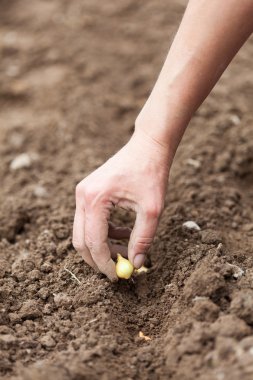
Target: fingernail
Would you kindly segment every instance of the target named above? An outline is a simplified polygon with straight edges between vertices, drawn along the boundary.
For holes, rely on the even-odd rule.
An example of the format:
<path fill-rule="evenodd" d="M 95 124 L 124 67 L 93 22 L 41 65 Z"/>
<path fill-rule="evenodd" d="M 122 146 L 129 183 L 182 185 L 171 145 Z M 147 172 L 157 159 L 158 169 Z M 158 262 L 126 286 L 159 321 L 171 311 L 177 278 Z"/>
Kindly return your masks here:
<path fill-rule="evenodd" d="M 134 266 L 137 270 L 138 269 L 144 264 L 145 259 L 145 255 L 143 254 L 137 254 L 134 259 Z"/>

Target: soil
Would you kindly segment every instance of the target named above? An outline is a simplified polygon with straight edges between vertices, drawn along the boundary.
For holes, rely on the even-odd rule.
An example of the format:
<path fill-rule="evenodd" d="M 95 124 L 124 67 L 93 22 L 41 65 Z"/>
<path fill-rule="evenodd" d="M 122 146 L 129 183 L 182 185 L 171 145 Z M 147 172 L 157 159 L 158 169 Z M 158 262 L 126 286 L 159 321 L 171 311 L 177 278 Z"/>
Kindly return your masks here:
<path fill-rule="evenodd" d="M 2 379 L 29 380 L 131 379 L 222 380 L 253 379 L 253 135 L 252 120 L 253 79 L 252 75 L 253 39 L 247 42 L 212 93 L 196 114 L 180 146 L 173 166 L 165 209 L 155 241 L 149 256 L 149 270 L 130 281 L 123 281 L 113 284 L 87 267 L 71 245 L 71 233 L 75 203 L 74 190 L 77 183 L 119 149 L 129 138 L 133 130 L 134 121 L 153 85 L 184 11 L 185 1 L 123 0 L 119 2 L 48 0 L 2 0 L 0 7 L 0 117 L 1 121 L 0 138 L 0 303 L 0 373 Z M 122 224 L 132 224 L 132 215 L 117 212 L 113 219 Z M 200 231 L 186 229 L 182 224 L 190 219 L 200 225 Z M 140 332 L 150 339 L 139 336 Z M 66 269 L 76 276 L 78 282 Z"/>

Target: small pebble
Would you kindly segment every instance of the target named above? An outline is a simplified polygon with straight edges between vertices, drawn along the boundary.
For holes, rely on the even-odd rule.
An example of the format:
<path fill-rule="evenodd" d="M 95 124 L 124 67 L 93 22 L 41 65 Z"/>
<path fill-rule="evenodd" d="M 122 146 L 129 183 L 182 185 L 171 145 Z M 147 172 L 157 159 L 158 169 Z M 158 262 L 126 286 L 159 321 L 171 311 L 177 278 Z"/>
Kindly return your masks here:
<path fill-rule="evenodd" d="M 45 188 L 45 187 L 38 185 L 34 187 L 33 192 L 34 195 L 39 198 L 46 198 L 48 195 L 48 193 L 46 189 Z"/>
<path fill-rule="evenodd" d="M 32 160 L 29 154 L 25 153 L 18 155 L 17 157 L 13 159 L 10 165 L 10 169 L 13 170 L 19 170 L 17 169 L 27 168 L 31 166 L 32 162 Z"/>
<path fill-rule="evenodd" d="M 230 114 L 230 119 L 234 125 L 236 125 L 240 124 L 241 121 L 238 115 L 234 114 L 232 114 L 231 116 Z"/>
<path fill-rule="evenodd" d="M 187 164 L 197 169 L 200 168 L 201 164 L 198 160 L 193 159 L 189 158 L 186 162 L 187 162 Z"/>
<path fill-rule="evenodd" d="M 244 274 L 244 270 L 239 267 L 236 265 L 235 265 L 228 263 L 228 264 L 231 268 L 233 272 L 232 278 L 233 277 L 235 279 L 240 279 Z"/>
<path fill-rule="evenodd" d="M 199 226 L 196 222 L 192 221 L 187 221 L 183 223 L 183 227 L 187 228 L 187 229 L 199 231 L 201 230 Z"/>

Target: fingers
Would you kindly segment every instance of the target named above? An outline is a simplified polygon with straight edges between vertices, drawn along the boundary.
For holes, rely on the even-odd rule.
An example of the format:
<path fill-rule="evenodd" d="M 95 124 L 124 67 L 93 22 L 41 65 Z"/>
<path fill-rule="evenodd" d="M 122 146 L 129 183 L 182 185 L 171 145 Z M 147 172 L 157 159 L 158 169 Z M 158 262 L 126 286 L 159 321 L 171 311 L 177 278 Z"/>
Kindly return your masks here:
<path fill-rule="evenodd" d="M 121 240 L 119 239 L 129 239 L 132 231 L 129 227 L 116 227 L 113 223 L 109 222 L 109 226 L 108 235 L 111 239 Z"/>
<path fill-rule="evenodd" d="M 86 214 L 85 227 L 85 240 L 86 244 L 90 251 L 93 260 L 96 264 L 99 270 L 103 273 L 112 281 L 117 281 L 118 279 L 115 268 L 115 264 L 111 257 L 111 253 L 108 244 L 107 240 L 108 234 L 108 221 L 107 219 L 109 216 L 105 209 L 101 206 L 87 210 Z"/>
<path fill-rule="evenodd" d="M 99 269 L 103 273 L 112 281 L 117 281 L 117 277 L 115 268 L 115 264 L 111 257 L 116 257 L 116 253 L 121 253 L 123 257 L 128 257 L 136 268 L 140 268 L 143 264 L 145 259 L 145 255 L 150 247 L 154 237 L 157 228 L 160 210 L 156 209 L 144 208 L 137 210 L 137 215 L 134 228 L 130 236 L 131 229 L 124 227 L 116 227 L 110 222 L 108 226 L 108 221 L 110 214 L 111 202 L 105 197 L 104 190 L 100 193 L 93 189 L 88 191 L 82 184 L 81 190 L 77 192 L 77 204 L 74 223 L 73 238 L 73 244 L 77 250 L 81 253 L 87 263 L 95 269 Z M 128 256 L 126 247 L 115 244 L 108 243 L 108 236 L 114 239 L 126 239 L 130 237 L 128 248 Z"/>
<path fill-rule="evenodd" d="M 118 280 L 116 273 L 115 264 L 111 257 L 116 258 L 116 254 L 120 253 L 127 258 L 127 248 L 116 244 L 107 243 L 108 235 L 113 239 L 126 239 L 130 237 L 131 231 L 128 227 L 117 227 L 110 223 L 108 227 L 108 221 L 110 213 L 110 203 L 101 200 L 94 202 L 94 198 L 96 198 L 96 194 L 88 192 L 83 183 L 81 183 L 77 186 L 76 195 L 76 208 L 73 231 L 73 244 L 76 249 L 82 256 L 87 263 L 96 270 L 99 270 L 107 276 L 112 281 Z"/>
<path fill-rule="evenodd" d="M 135 268 L 140 268 L 144 264 L 145 256 L 151 245 L 157 228 L 159 219 L 160 211 L 155 209 L 153 210 L 145 211 L 141 211 L 137 212 L 137 214 L 134 228 L 131 235 L 128 247 L 128 256 L 130 261 L 131 261 Z"/>
<path fill-rule="evenodd" d="M 87 264 L 91 266 L 94 270 L 98 271 L 98 267 L 97 266 L 94 262 L 90 253 L 85 243 L 85 211 L 84 211 L 79 203 L 77 203 L 77 205 L 75 213 L 73 229 L 73 235 L 72 242 L 74 247 L 81 255 Z"/>

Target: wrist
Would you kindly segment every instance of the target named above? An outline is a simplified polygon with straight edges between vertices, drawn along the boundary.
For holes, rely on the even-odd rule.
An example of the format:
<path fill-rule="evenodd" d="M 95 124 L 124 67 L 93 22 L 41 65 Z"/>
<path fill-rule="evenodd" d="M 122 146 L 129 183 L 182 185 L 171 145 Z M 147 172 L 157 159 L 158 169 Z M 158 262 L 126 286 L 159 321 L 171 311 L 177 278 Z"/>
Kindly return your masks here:
<path fill-rule="evenodd" d="M 145 131 L 145 129 L 139 128 L 135 125 L 135 130 L 128 144 L 133 147 L 133 151 L 135 152 L 137 148 L 138 157 L 142 157 L 144 161 L 149 161 L 161 169 L 168 174 L 171 166 L 174 156 L 167 145 L 162 143 L 154 138 L 154 137 Z"/>
<path fill-rule="evenodd" d="M 178 146 L 181 139 L 188 123 L 178 123 L 178 121 L 170 121 L 158 120 L 152 115 L 148 116 L 150 114 L 142 111 L 138 116 L 135 123 L 135 130 L 134 134 L 142 136 L 143 139 L 149 140 L 152 144 L 157 146 L 157 148 L 161 154 L 165 156 L 167 163 L 171 166 L 173 160 Z"/>
<path fill-rule="evenodd" d="M 173 159 L 181 139 L 194 111 L 188 98 L 187 91 L 183 91 L 174 84 L 166 85 L 166 81 L 159 78 L 153 90 L 137 118 L 135 124 L 135 129 L 143 131 L 151 138 L 170 151 Z"/>

